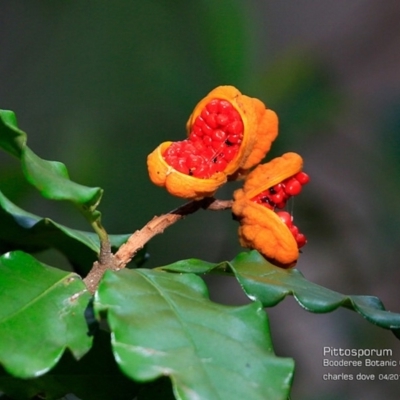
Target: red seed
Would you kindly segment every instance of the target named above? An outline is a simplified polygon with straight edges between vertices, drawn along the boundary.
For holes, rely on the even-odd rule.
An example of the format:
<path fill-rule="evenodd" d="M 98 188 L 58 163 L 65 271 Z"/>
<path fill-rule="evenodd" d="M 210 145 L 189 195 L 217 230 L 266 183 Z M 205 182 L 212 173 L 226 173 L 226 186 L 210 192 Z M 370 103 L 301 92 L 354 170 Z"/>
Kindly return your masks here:
<path fill-rule="evenodd" d="M 228 124 L 229 122 L 229 117 L 225 114 L 218 114 L 216 118 L 216 121 L 220 126 L 224 126 Z"/>
<path fill-rule="evenodd" d="M 304 234 L 300 233 L 298 234 L 297 234 L 295 238 L 297 243 L 298 247 L 299 248 L 303 247 L 307 242 L 307 240 Z"/>
<path fill-rule="evenodd" d="M 256 196 L 252 199 L 251 200 L 267 208 L 272 210 L 274 207 L 272 203 L 270 201 L 268 195 L 265 194 L 265 192 L 263 192 Z"/>
<path fill-rule="evenodd" d="M 212 142 L 212 137 L 208 135 L 205 135 L 203 138 L 203 142 L 205 145 L 206 146 L 210 146 Z"/>
<path fill-rule="evenodd" d="M 226 126 L 226 129 L 229 134 L 234 134 L 238 135 L 243 133 L 243 125 L 242 121 L 238 120 L 237 120 L 230 123 Z"/>
<path fill-rule="evenodd" d="M 224 168 L 226 168 L 228 164 L 225 159 L 221 158 L 218 158 L 215 164 L 216 168 L 217 166 L 217 171 L 222 171 L 226 169 Z"/>
<path fill-rule="evenodd" d="M 301 191 L 302 187 L 300 183 L 297 179 L 293 178 L 289 178 L 289 179 L 285 184 L 285 191 L 287 195 L 293 196 L 298 195 Z"/>
<path fill-rule="evenodd" d="M 188 139 L 193 142 L 200 141 L 201 141 L 201 137 L 198 135 L 193 131 L 192 131 L 189 136 Z"/>
<path fill-rule="evenodd" d="M 251 201 L 257 202 L 257 203 L 261 202 L 261 200 L 264 196 L 264 192 L 261 193 L 252 198 Z"/>
<path fill-rule="evenodd" d="M 308 175 L 309 174 L 307 174 L 303 172 L 298 172 L 294 177 L 303 185 L 308 183 L 310 179 Z"/>
<path fill-rule="evenodd" d="M 189 141 L 185 141 L 182 146 L 181 153 L 183 155 L 188 156 L 192 154 L 197 152 L 196 148 L 193 144 L 193 143 Z"/>
<path fill-rule="evenodd" d="M 290 229 L 291 232 L 296 239 L 297 234 L 298 236 L 299 231 L 298 227 L 294 225 L 292 225 L 292 227 Z"/>
<path fill-rule="evenodd" d="M 217 167 L 216 163 L 212 163 L 210 164 L 209 165 L 209 176 L 213 175 L 214 173 L 219 172 L 218 165 Z"/>
<path fill-rule="evenodd" d="M 168 158 L 174 156 L 176 156 L 178 152 L 178 146 L 176 146 L 177 142 L 171 144 L 166 150 L 163 155 L 164 158 Z"/>
<path fill-rule="evenodd" d="M 219 104 L 220 100 L 218 99 L 212 99 L 206 106 L 207 110 L 211 113 L 217 113 L 219 108 Z"/>
<path fill-rule="evenodd" d="M 241 141 L 241 139 L 240 135 L 236 134 L 230 134 L 227 139 L 229 142 L 229 143 L 233 144 L 240 143 Z"/>
<path fill-rule="evenodd" d="M 198 125 L 193 125 L 192 129 L 192 133 L 194 133 L 199 137 L 203 136 L 204 134 L 202 128 Z"/>
<path fill-rule="evenodd" d="M 200 116 L 198 116 L 195 121 L 193 126 L 199 126 L 201 129 L 202 127 L 203 126 L 205 122 L 204 119 Z"/>
<path fill-rule="evenodd" d="M 282 193 L 280 192 L 277 193 L 270 196 L 271 200 L 276 204 L 282 203 L 284 201 L 284 197 Z"/>
<path fill-rule="evenodd" d="M 290 228 L 292 224 L 292 217 L 289 213 L 285 211 L 281 211 L 276 213 L 283 222 Z"/>
<path fill-rule="evenodd" d="M 180 157 L 176 159 L 176 161 L 172 164 L 171 165 L 177 170 L 185 174 L 189 174 L 189 169 L 186 163 L 187 159 L 184 157 Z"/>
<path fill-rule="evenodd" d="M 206 121 L 208 116 L 209 116 L 210 112 L 206 109 L 208 108 L 202 108 L 204 109 L 200 112 L 202 113 L 200 114 L 204 121 Z"/>
<path fill-rule="evenodd" d="M 238 111 L 233 107 L 228 111 L 229 118 L 232 120 L 241 120 L 241 117 Z"/>
<path fill-rule="evenodd" d="M 204 178 L 208 177 L 209 173 L 209 165 L 204 163 L 202 164 L 201 164 L 192 171 L 193 175 L 193 176 L 198 177 Z"/>
<path fill-rule="evenodd" d="M 193 145 L 196 149 L 196 153 L 199 154 L 200 154 L 205 151 L 206 147 L 202 140 L 195 140 L 197 141 L 193 141 Z"/>
<path fill-rule="evenodd" d="M 220 100 L 218 109 L 220 113 L 225 113 L 233 109 L 233 107 L 230 102 L 229 102 L 225 100 Z"/>
<path fill-rule="evenodd" d="M 206 121 L 207 125 L 213 129 L 215 129 L 219 126 L 218 125 L 217 119 L 218 115 L 214 113 L 211 113 L 213 114 L 209 114 L 205 119 L 205 123 Z"/>
<path fill-rule="evenodd" d="M 211 136 L 213 140 L 220 141 L 220 142 L 225 141 L 226 137 L 227 137 L 226 133 L 222 130 L 221 129 L 218 129 L 214 130 Z"/>
<path fill-rule="evenodd" d="M 187 157 L 186 166 L 187 164 L 188 168 L 192 170 L 192 169 L 196 168 L 196 169 L 202 164 L 203 160 L 201 156 L 193 154 L 192 154 Z"/>
<path fill-rule="evenodd" d="M 232 161 L 235 157 L 238 151 L 238 146 L 234 145 L 236 146 L 229 146 L 222 150 L 222 157 L 228 162 Z"/>
<path fill-rule="evenodd" d="M 204 122 L 201 128 L 202 128 L 204 135 L 211 135 L 213 131 L 214 130 L 210 127 Z"/>

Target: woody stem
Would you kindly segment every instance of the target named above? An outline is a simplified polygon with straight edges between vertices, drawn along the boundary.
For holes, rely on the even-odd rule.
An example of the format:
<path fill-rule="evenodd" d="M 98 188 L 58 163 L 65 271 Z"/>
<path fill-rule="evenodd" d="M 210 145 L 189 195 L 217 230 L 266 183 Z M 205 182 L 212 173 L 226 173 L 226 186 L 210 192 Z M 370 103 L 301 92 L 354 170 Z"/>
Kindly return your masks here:
<path fill-rule="evenodd" d="M 132 234 L 125 244 L 123 244 L 115 254 L 109 253 L 102 248 L 100 260 L 94 263 L 92 268 L 88 274 L 84 279 L 85 284 L 91 293 L 95 292 L 102 277 L 107 269 L 118 270 L 124 268 L 132 259 L 139 250 L 143 248 L 145 244 L 155 236 L 164 232 L 164 230 L 178 221 L 195 212 L 201 209 L 216 211 L 230 209 L 232 206 L 232 200 L 220 200 L 210 197 L 201 200 L 189 202 L 167 213 L 160 216 L 156 216 L 145 225 L 142 229 L 138 230 Z"/>
<path fill-rule="evenodd" d="M 146 243 L 155 236 L 164 232 L 164 230 L 178 221 L 195 212 L 202 208 L 203 209 L 217 211 L 231 208 L 232 204 L 232 200 L 219 200 L 209 197 L 208 197 L 201 200 L 189 202 L 167 213 L 160 216 L 156 216 L 151 220 L 141 229 L 133 233 L 126 243 L 121 246 L 115 255 L 119 268 L 124 268 L 131 260 L 138 251 L 143 248 Z"/>

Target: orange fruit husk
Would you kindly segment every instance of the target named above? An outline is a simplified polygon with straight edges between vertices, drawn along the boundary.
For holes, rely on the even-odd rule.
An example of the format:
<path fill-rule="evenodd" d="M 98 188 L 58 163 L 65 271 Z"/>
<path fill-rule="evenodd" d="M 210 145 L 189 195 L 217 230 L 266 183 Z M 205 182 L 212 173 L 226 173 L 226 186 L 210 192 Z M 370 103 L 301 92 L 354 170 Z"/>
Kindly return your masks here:
<path fill-rule="evenodd" d="M 234 192 L 234 200 L 232 208 L 232 212 L 239 221 L 240 225 L 238 232 L 241 245 L 244 247 L 255 249 L 276 265 L 285 268 L 293 267 L 296 263 L 299 256 L 299 250 L 295 239 L 287 226 L 279 217 L 275 212 L 251 200 L 260 193 L 264 191 L 291 176 L 301 171 L 303 163 L 302 159 L 297 153 L 286 153 L 283 156 L 276 158 L 269 162 L 258 166 L 247 176 L 243 189 L 239 189 Z"/>
<path fill-rule="evenodd" d="M 207 178 L 199 178 L 184 174 L 174 169 L 164 160 L 163 153 L 173 142 L 165 142 L 158 146 L 148 157 L 147 162 L 150 179 L 154 184 L 166 188 L 169 193 L 175 196 L 187 199 L 199 200 L 205 197 L 213 196 L 216 191 L 229 179 L 235 179 L 248 173 L 248 170 L 260 162 L 269 150 L 278 133 L 278 118 L 272 110 L 267 109 L 261 101 L 241 94 L 239 90 L 232 86 L 220 86 L 213 90 L 197 104 L 186 125 L 188 136 L 196 119 L 207 104 L 214 99 L 228 100 L 240 114 L 244 126 L 243 139 L 238 152 L 234 158 L 222 172 L 218 172 Z"/>

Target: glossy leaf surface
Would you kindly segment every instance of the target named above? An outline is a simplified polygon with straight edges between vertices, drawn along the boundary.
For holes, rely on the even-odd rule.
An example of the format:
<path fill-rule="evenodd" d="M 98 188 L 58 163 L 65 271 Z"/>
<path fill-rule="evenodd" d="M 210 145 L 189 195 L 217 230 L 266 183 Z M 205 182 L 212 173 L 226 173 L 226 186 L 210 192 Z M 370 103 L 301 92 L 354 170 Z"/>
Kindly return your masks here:
<path fill-rule="evenodd" d="M 7 253 L 0 257 L 0 324 L 0 364 L 12 375 L 22 378 L 28 378 L 42 375 L 56 364 L 64 352 L 68 348 L 76 358 L 80 358 L 90 349 L 92 340 L 87 334 L 88 329 L 84 316 L 84 312 L 88 304 L 90 296 L 83 282 L 76 274 L 65 272 L 41 263 L 31 256 L 20 251 Z"/>
<path fill-rule="evenodd" d="M 93 262 L 97 260 L 100 249 L 99 237 L 95 233 L 72 229 L 57 223 L 48 218 L 43 218 L 23 210 L 14 204 L 3 195 L 0 190 L 0 251 L 3 253 L 13 250 L 18 249 L 28 252 L 33 252 L 43 250 L 49 248 L 55 248 L 65 255 L 74 266 L 78 272 L 83 273 L 87 272 L 91 267 Z M 118 248 L 129 238 L 129 234 L 122 235 L 109 235 L 110 242 L 114 249 Z M 140 253 L 141 258 L 145 257 Z"/>
<path fill-rule="evenodd" d="M 15 400 L 22 400 L 34 398 L 44 398 L 48 400 L 57 400 L 68 394 L 72 393 L 80 399 L 89 400 L 132 400 L 138 392 L 139 386 L 122 374 L 112 354 L 110 342 L 110 335 L 103 331 L 99 331 L 95 337 L 92 349 L 79 361 L 75 360 L 69 353 L 65 353 L 57 365 L 46 374 L 38 378 L 25 380 L 13 377 L 0 370 L 0 390 L 10 397 Z"/>
<path fill-rule="evenodd" d="M 296 269 L 283 269 L 275 266 L 267 261 L 256 250 L 246 253 L 241 253 L 233 261 L 217 264 L 213 264 L 193 259 L 172 264 L 161 268 L 167 271 L 205 273 L 212 272 L 234 274 L 249 298 L 260 301 L 265 307 L 273 307 L 288 295 L 293 295 L 297 302 L 306 310 L 316 313 L 325 313 L 333 311 L 340 307 L 345 307 L 356 311 L 369 321 L 383 328 L 390 329 L 400 338 L 400 314 L 390 312 L 385 310 L 384 306 L 378 297 L 366 296 L 344 295 L 311 282 L 304 278 L 300 271 Z"/>
<path fill-rule="evenodd" d="M 107 314 L 107 320 L 112 332 L 114 354 L 122 370 L 135 381 L 144 382 L 164 376 L 170 376 L 176 399 L 270 399 L 286 399 L 293 372 L 293 360 L 276 357 L 273 352 L 267 318 L 259 302 L 240 307 L 230 307 L 211 302 L 208 297 L 207 289 L 202 279 L 192 274 L 181 275 L 151 270 L 137 269 L 106 273 L 96 293 L 94 307 L 98 314 Z"/>
<path fill-rule="evenodd" d="M 0 110 L 0 146 L 6 151 L 20 159 L 23 171 L 26 178 L 33 186 L 35 186 L 44 197 L 55 200 L 65 200 L 70 201 L 77 205 L 87 218 L 93 220 L 99 218 L 100 214 L 95 210 L 102 197 L 102 189 L 83 186 L 70 180 L 67 169 L 64 164 L 56 161 L 50 161 L 42 159 L 33 152 L 27 145 L 27 137 L 26 133 L 18 128 L 15 115 L 12 111 L 4 110 Z"/>

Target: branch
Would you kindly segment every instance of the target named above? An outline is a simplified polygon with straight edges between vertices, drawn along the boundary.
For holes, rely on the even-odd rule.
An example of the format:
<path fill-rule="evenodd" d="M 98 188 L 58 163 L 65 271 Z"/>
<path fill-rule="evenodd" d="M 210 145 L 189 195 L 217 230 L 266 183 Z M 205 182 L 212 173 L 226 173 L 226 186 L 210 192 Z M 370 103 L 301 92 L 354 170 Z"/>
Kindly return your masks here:
<path fill-rule="evenodd" d="M 115 255 L 119 268 L 124 268 L 131 260 L 138 251 L 151 239 L 155 236 L 164 232 L 164 230 L 178 221 L 195 212 L 202 208 L 203 209 L 217 211 L 231 208 L 232 204 L 231 200 L 224 201 L 211 198 L 206 198 L 198 201 L 192 201 L 181 206 L 163 215 L 155 217 L 150 221 L 140 230 L 133 233 L 126 243 L 121 246 Z"/>
<path fill-rule="evenodd" d="M 132 259 L 139 250 L 143 248 L 145 244 L 155 236 L 164 232 L 164 230 L 178 221 L 195 212 L 201 209 L 216 211 L 230 209 L 232 206 L 232 200 L 220 200 L 208 197 L 201 200 L 189 202 L 167 213 L 160 216 L 156 216 L 151 220 L 141 229 L 133 233 L 125 244 L 121 246 L 115 255 L 109 253 L 105 258 L 101 251 L 99 262 L 95 262 L 91 270 L 84 280 L 85 284 L 91 293 L 95 292 L 102 277 L 106 270 L 119 270 L 125 267 Z"/>

